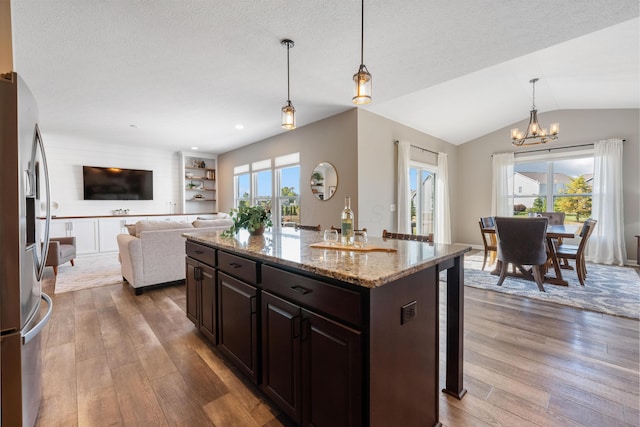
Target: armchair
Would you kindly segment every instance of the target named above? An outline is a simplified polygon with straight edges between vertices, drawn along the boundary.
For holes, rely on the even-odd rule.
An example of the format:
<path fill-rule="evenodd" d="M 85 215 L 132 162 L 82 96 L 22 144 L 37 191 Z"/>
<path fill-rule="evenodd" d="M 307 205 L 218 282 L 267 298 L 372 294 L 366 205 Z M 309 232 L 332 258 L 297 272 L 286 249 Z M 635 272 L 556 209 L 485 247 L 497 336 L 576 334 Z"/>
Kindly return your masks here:
<path fill-rule="evenodd" d="M 68 261 L 74 266 L 74 260 L 76 256 L 76 237 L 61 237 L 57 238 L 50 238 L 48 252 L 45 266 L 53 266 L 54 275 L 57 276 L 58 270 L 58 266 Z"/>

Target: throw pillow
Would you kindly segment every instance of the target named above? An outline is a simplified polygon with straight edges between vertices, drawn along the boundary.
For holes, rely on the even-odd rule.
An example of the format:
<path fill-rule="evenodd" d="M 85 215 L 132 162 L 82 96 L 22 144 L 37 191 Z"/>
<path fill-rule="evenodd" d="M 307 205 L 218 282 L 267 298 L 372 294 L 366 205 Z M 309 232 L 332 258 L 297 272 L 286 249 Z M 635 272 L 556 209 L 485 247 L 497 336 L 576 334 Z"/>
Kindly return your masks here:
<path fill-rule="evenodd" d="M 133 236 L 136 236 L 136 225 L 134 224 L 125 224 L 125 226 L 129 234 Z"/>

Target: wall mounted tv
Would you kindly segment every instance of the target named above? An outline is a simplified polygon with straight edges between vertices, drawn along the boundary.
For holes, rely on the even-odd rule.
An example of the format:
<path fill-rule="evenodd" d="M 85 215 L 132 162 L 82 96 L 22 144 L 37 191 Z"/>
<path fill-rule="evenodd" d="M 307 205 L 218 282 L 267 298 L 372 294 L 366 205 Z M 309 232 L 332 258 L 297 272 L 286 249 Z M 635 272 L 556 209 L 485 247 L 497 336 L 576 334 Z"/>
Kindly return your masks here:
<path fill-rule="evenodd" d="M 84 200 L 153 200 L 153 171 L 103 167 L 83 166 L 83 176 Z"/>

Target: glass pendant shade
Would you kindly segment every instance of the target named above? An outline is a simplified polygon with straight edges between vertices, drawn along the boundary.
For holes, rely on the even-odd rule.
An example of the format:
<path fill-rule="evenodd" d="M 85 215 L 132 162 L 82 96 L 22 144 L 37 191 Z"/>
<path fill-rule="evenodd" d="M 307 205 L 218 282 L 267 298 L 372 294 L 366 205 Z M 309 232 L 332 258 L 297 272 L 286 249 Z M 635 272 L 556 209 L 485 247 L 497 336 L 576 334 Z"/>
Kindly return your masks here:
<path fill-rule="evenodd" d="M 283 129 L 292 130 L 296 128 L 295 115 L 295 109 L 290 100 L 287 100 L 286 104 L 282 107 L 281 120 L 281 125 Z"/>
<path fill-rule="evenodd" d="M 354 84 L 354 95 L 352 99 L 353 103 L 358 105 L 371 103 L 372 97 L 372 80 L 371 75 L 364 64 L 361 64 L 358 72 L 353 76 Z"/>

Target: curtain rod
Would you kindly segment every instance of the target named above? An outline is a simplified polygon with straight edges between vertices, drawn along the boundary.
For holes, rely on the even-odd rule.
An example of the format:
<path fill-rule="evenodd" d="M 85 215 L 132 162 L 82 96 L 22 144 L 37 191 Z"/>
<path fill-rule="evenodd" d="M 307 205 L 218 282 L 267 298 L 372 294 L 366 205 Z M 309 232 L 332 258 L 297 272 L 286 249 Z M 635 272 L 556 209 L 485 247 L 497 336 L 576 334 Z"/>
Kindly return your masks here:
<path fill-rule="evenodd" d="M 422 147 L 411 144 L 410 145 L 410 146 L 421 150 L 424 152 L 426 151 L 435 155 L 439 155 L 439 153 Z M 397 145 L 399 144 L 399 140 L 394 140 L 394 144 Z"/>
<path fill-rule="evenodd" d="M 588 144 L 583 144 L 568 146 L 549 148 L 534 150 L 525 151 L 514 153 L 514 155 L 521 154 L 525 154 L 537 152 L 545 152 L 543 151 L 551 152 L 552 150 L 556 150 L 574 148 L 593 146 L 596 144 L 594 143 L 586 143 Z M 626 142 L 626 139 L 623 139 L 622 142 Z M 493 154 L 490 156 L 493 157 Z"/>

